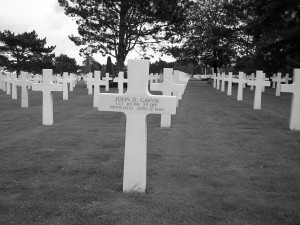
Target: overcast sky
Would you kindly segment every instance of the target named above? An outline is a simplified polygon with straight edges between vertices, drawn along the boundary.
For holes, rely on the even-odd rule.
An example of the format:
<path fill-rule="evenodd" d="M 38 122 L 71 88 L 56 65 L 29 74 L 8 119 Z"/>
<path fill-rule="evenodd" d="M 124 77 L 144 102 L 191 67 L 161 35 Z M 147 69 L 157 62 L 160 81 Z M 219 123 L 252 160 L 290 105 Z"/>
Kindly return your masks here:
<path fill-rule="evenodd" d="M 46 36 L 47 45 L 56 45 L 55 52 L 57 56 L 62 53 L 67 55 L 72 58 L 75 58 L 78 64 L 81 64 L 83 59 L 79 55 L 79 49 L 73 42 L 69 40 L 68 35 L 74 34 L 78 36 L 76 23 L 69 17 L 65 15 L 62 7 L 60 7 L 57 0 L 0 0 L 0 31 L 7 29 L 16 33 L 21 33 L 35 30 L 40 38 L 45 38 Z M 106 64 L 106 57 L 102 57 L 99 53 L 99 55 L 94 55 L 94 58 L 102 64 Z M 132 53 L 127 56 L 127 59 L 138 58 L 138 54 Z M 162 59 L 170 61 L 170 58 L 164 58 Z M 158 60 L 158 56 L 154 59 Z M 112 61 L 115 62 L 115 61 L 112 57 Z"/>

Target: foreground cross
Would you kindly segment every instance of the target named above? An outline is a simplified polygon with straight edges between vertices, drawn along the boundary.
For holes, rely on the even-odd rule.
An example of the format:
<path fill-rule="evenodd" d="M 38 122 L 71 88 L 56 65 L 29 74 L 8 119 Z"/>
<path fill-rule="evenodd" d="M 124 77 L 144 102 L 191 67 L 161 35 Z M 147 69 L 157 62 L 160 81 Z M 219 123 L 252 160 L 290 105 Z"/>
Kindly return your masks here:
<path fill-rule="evenodd" d="M 290 92 L 293 94 L 291 108 L 290 115 L 290 119 L 289 128 L 292 130 L 300 130 L 300 69 L 294 69 L 294 80 L 293 84 L 289 85 L 290 84 L 282 84 L 281 87 L 281 91 L 284 92 Z"/>
<path fill-rule="evenodd" d="M 266 86 L 270 86 L 270 81 L 265 81 L 265 80 L 264 76 L 263 71 L 256 71 L 256 77 L 255 81 L 248 81 L 248 85 L 254 85 L 255 87 L 254 105 L 253 109 L 261 109 L 261 103 L 262 91 L 262 87 Z"/>
<path fill-rule="evenodd" d="M 175 84 L 173 81 L 172 77 L 173 69 L 171 68 L 164 68 L 163 75 L 163 82 L 161 83 L 151 83 L 150 88 L 150 90 L 157 91 L 161 91 L 163 94 L 163 96 L 170 96 L 175 92 L 181 92 L 181 94 L 184 90 L 185 86 L 184 84 Z M 169 114 L 162 114 L 161 117 L 161 127 L 170 127 L 171 125 L 171 115 Z"/>
<path fill-rule="evenodd" d="M 148 89 L 149 60 L 128 60 L 128 86 L 126 94 L 119 94 L 103 93 L 99 94 L 99 111 L 109 111 L 124 112 L 126 115 L 126 131 L 125 150 L 124 167 L 123 190 L 125 192 L 130 192 L 135 191 L 144 193 L 146 188 L 146 172 L 147 150 L 147 125 L 146 116 L 149 114 L 176 114 L 176 96 L 158 96 L 149 94 Z"/>
<path fill-rule="evenodd" d="M 63 91 L 63 85 L 61 84 L 53 84 L 52 79 L 52 69 L 43 69 L 43 82 L 41 83 L 33 83 L 32 86 L 32 91 L 42 91 L 43 93 L 43 109 L 42 124 L 45 125 L 52 125 L 53 123 L 53 98 L 52 91 Z"/>

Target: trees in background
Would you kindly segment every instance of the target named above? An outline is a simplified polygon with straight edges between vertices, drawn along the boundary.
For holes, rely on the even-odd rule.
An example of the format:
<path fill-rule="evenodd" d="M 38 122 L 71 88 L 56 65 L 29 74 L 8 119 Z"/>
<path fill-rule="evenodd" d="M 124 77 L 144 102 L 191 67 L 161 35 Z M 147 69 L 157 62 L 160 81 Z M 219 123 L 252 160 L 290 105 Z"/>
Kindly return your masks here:
<path fill-rule="evenodd" d="M 100 52 L 104 55 L 109 55 L 116 58 L 116 73 L 124 68 L 124 62 L 128 53 L 136 47 L 134 46 L 139 46 L 143 49 L 152 43 L 157 43 L 161 40 L 170 40 L 177 33 L 179 25 L 183 23 L 184 19 L 184 13 L 190 4 L 190 0 L 151 0 L 147 1 L 135 0 L 90 0 L 86 1 L 76 0 L 58 0 L 59 4 L 65 9 L 65 14 L 76 19 L 78 26 L 78 32 L 81 37 L 70 36 L 70 39 L 77 45 L 92 47 L 92 53 Z"/>
<path fill-rule="evenodd" d="M 63 74 L 63 72 L 76 73 L 77 73 L 78 67 L 77 63 L 76 62 L 75 58 L 71 58 L 64 54 L 60 54 L 59 56 L 55 57 L 55 63 L 54 61 L 55 66 L 54 68 L 54 72 L 59 74 Z"/>
<path fill-rule="evenodd" d="M 195 0 L 193 6 L 190 7 L 186 15 L 185 27 L 181 35 L 182 44 L 174 47 L 167 47 L 163 50 L 172 55 L 178 60 L 191 62 L 197 65 L 210 66 L 216 69 L 222 67 L 234 67 L 249 72 L 257 70 L 263 70 L 270 74 L 279 71 L 285 72 L 300 65 L 300 0 L 288 0 L 284 1 L 280 0 Z"/>
<path fill-rule="evenodd" d="M 20 34 L 16 34 L 10 31 L 6 30 L 0 33 L 0 43 L 3 43 L 0 47 L 0 51 L 1 55 L 0 62 L 7 70 L 12 71 L 17 71 L 18 76 L 22 70 L 23 71 L 37 73 L 41 73 L 43 68 L 53 68 L 53 63 L 54 53 L 52 53 L 56 46 L 45 47 L 46 43 L 46 38 L 42 39 L 39 39 L 35 31 L 29 32 L 25 32 Z"/>

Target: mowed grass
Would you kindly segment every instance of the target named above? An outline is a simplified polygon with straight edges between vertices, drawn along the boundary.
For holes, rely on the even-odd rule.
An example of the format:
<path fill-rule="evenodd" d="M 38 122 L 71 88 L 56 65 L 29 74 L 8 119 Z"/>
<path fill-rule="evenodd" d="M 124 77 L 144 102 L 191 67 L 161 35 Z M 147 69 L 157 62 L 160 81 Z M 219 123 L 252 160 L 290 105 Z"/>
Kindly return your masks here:
<path fill-rule="evenodd" d="M 275 90 L 269 88 L 263 93 L 262 110 L 252 110 L 254 93 L 247 88 L 244 92 L 244 101 L 236 102 L 237 87 L 233 86 L 233 96 L 229 96 L 200 81 L 191 80 L 176 115 L 172 117 L 172 128 L 160 128 L 160 115 L 151 115 L 147 117 L 148 123 L 147 194 L 122 194 L 124 147 L 126 118 L 124 114 L 112 112 L 100 112 L 92 107 L 92 96 L 88 94 L 82 82 L 69 94 L 69 101 L 62 101 L 62 93 L 54 93 L 54 126 L 42 126 L 42 93 L 29 91 L 29 108 L 20 108 L 20 100 L 13 100 L 1 90 L 0 97 L 0 224 L 37 224 L 41 225 L 106 224 L 269 224 L 300 224 L 300 132 L 292 131 L 288 129 L 291 94 L 283 93 L 281 97 L 275 97 Z"/>

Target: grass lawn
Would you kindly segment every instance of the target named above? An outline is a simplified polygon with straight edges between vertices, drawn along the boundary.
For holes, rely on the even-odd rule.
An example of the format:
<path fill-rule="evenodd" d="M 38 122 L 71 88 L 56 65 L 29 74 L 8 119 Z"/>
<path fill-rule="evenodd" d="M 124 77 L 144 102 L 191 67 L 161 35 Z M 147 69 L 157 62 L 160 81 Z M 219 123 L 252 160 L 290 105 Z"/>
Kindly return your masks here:
<path fill-rule="evenodd" d="M 244 90 L 244 101 L 236 102 L 237 86 L 233 86 L 233 96 L 229 96 L 213 88 L 205 82 L 191 79 L 175 116 L 172 116 L 172 128 L 160 128 L 160 115 L 148 115 L 148 143 L 147 194 L 122 194 L 123 165 L 126 116 L 122 113 L 106 112 L 99 112 L 92 107 L 92 96 L 87 94 L 87 90 L 81 82 L 69 95 L 69 101 L 62 101 L 62 93 L 54 93 L 54 126 L 42 126 L 42 93 L 29 91 L 29 108 L 21 108 L 20 100 L 11 100 L 11 97 L 0 91 L 0 224 L 57 225 L 148 224 L 189 224 L 198 224 L 246 225 L 251 224 L 280 225 L 300 225 L 300 132 L 289 130 L 288 126 L 291 101 L 291 94 L 282 92 L 281 97 L 275 97 L 275 89 L 267 88 L 262 99 L 262 110 L 253 110 L 254 92 L 248 88 Z M 118 91 L 112 88 L 111 92 Z"/>

